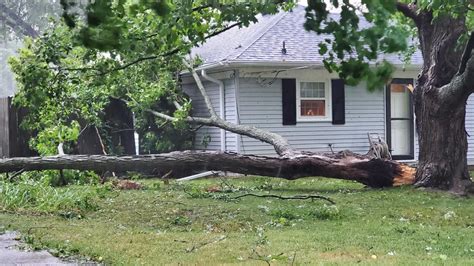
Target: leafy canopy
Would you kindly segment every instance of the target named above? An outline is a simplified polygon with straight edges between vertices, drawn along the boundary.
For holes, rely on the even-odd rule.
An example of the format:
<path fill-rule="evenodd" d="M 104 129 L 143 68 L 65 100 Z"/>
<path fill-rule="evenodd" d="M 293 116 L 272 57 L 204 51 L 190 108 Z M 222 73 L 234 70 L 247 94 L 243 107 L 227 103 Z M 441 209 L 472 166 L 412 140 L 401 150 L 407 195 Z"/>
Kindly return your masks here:
<path fill-rule="evenodd" d="M 190 109 L 190 102 L 182 93 L 179 86 L 179 74 L 182 70 L 182 60 L 189 52 L 191 48 L 203 42 L 209 37 L 235 25 L 245 26 L 254 21 L 259 13 L 275 13 L 281 4 L 277 2 L 226 4 L 215 1 L 92 1 L 83 9 L 78 5 L 80 1 L 64 0 L 60 2 L 64 8 L 64 19 L 57 22 L 54 28 L 44 33 L 40 38 L 27 40 L 18 58 L 11 58 L 10 63 L 19 83 L 19 91 L 15 98 L 16 102 L 30 111 L 28 120 L 24 123 L 29 129 L 38 133 L 38 137 L 32 141 L 34 148 L 43 154 L 55 154 L 57 145 L 61 142 L 74 141 L 85 126 L 94 125 L 104 128 L 103 111 L 111 97 L 124 100 L 135 114 L 140 131 L 151 151 L 177 149 L 176 144 L 184 141 L 167 141 L 155 133 L 162 129 L 172 137 L 179 135 L 165 128 L 167 124 L 149 114 L 147 110 L 151 109 L 179 117 L 186 117 Z M 178 120 L 173 126 L 182 132 L 188 131 L 188 127 Z M 176 109 L 174 105 L 174 100 L 183 107 Z"/>

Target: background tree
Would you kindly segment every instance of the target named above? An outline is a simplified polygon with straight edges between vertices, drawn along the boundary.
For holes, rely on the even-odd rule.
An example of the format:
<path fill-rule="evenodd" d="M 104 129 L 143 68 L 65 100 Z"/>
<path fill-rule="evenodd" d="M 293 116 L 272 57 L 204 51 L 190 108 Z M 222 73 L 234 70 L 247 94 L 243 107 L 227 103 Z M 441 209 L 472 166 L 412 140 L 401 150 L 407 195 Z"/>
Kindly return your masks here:
<path fill-rule="evenodd" d="M 0 3 L 0 22 L 3 24 L 1 30 L 3 36 L 6 36 L 10 39 L 21 39 L 25 36 L 36 37 L 50 25 L 49 17 L 58 17 L 61 12 L 61 7 L 58 0 L 5 0 Z"/>
<path fill-rule="evenodd" d="M 0 34 L 1 38 L 0 45 L 0 97 L 11 96 L 14 92 L 14 84 L 12 74 L 8 68 L 7 59 L 9 56 L 14 55 L 16 50 L 21 46 L 21 41 L 26 37 L 36 37 L 49 26 L 48 18 L 51 16 L 59 16 L 61 12 L 61 7 L 58 0 L 4 0 L 0 2 Z"/>

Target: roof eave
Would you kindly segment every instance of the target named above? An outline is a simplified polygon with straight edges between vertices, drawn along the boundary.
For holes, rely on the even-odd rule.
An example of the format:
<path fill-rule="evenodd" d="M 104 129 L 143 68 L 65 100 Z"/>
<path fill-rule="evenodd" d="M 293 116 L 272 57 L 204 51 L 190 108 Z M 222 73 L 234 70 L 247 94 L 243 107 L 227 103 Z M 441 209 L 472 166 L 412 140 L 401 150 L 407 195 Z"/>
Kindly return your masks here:
<path fill-rule="evenodd" d="M 303 66 L 307 66 L 313 68 L 324 68 L 324 65 L 319 61 L 270 61 L 261 60 L 257 61 L 253 60 L 237 60 L 233 61 L 222 61 L 205 64 L 197 68 L 197 70 L 218 68 L 223 67 L 244 67 L 255 66 L 260 67 L 289 66 L 294 67 Z M 397 68 L 414 70 L 417 69 L 421 69 L 422 65 L 409 64 L 411 65 L 401 64 L 391 64 Z M 376 63 L 371 63 L 372 67 Z"/>
<path fill-rule="evenodd" d="M 227 68 L 250 67 L 304 67 L 314 69 L 321 69 L 325 66 L 319 61 L 267 61 L 261 60 L 257 61 L 253 60 L 236 60 L 234 61 L 221 61 L 204 64 L 196 68 L 197 71 L 204 70 L 208 70 L 222 68 Z M 391 64 L 398 69 L 409 70 L 420 70 L 422 66 L 420 65 Z M 180 75 L 189 75 L 189 71 L 183 71 Z M 375 62 L 370 65 L 375 65 Z"/>

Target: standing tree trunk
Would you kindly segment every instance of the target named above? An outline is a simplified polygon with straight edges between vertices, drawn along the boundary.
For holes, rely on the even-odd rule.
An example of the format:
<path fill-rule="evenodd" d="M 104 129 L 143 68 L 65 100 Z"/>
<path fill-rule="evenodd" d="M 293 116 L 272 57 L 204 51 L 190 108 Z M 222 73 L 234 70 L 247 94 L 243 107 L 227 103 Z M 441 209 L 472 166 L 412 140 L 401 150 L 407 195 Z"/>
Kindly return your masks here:
<path fill-rule="evenodd" d="M 463 34 L 467 33 L 465 25 L 465 18 L 441 17 L 434 19 L 431 12 L 425 11 L 417 15 L 414 20 L 418 28 L 421 49 L 424 62 L 423 68 L 418 78 L 414 93 L 414 105 L 419 145 L 419 162 L 416 177 L 416 186 L 428 187 L 452 191 L 459 194 L 464 194 L 469 190 L 472 183 L 470 179 L 467 164 L 467 140 L 465 127 L 466 105 L 469 96 L 474 85 L 470 81 L 470 70 L 466 65 L 471 53 L 472 48 L 467 45 L 464 54 L 457 44 Z M 464 61 L 459 68 L 460 61 Z"/>
<path fill-rule="evenodd" d="M 451 106 L 438 95 L 433 94 L 440 94 L 435 91 L 431 92 L 425 87 L 418 87 L 418 91 L 415 96 L 417 98 L 422 98 L 421 103 L 415 106 L 416 122 L 418 130 L 419 149 L 419 162 L 416 177 L 416 185 L 419 186 L 453 190 L 453 192 L 463 194 L 466 190 L 470 179 L 467 164 L 467 140 L 465 128 L 466 100 L 456 105 Z"/>

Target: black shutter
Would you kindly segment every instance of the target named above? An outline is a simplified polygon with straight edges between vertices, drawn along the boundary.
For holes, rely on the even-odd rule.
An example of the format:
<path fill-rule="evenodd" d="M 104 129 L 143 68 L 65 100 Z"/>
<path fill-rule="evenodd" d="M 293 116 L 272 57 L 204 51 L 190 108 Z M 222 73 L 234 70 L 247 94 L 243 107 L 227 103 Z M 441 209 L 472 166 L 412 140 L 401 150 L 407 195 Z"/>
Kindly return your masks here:
<path fill-rule="evenodd" d="M 283 125 L 296 125 L 296 79 L 282 79 L 282 101 L 283 121 Z"/>
<path fill-rule="evenodd" d="M 333 79 L 332 81 L 331 79 L 332 91 L 332 123 L 335 124 L 345 124 L 345 102 L 344 81 L 341 79 Z"/>

